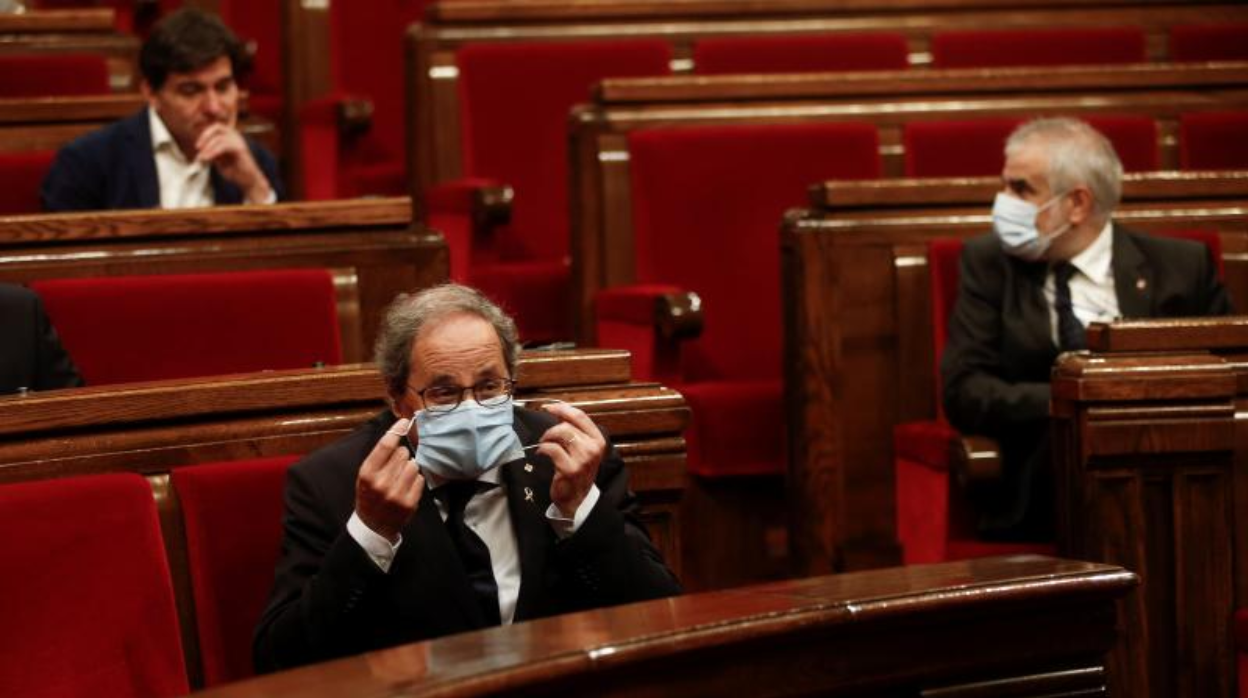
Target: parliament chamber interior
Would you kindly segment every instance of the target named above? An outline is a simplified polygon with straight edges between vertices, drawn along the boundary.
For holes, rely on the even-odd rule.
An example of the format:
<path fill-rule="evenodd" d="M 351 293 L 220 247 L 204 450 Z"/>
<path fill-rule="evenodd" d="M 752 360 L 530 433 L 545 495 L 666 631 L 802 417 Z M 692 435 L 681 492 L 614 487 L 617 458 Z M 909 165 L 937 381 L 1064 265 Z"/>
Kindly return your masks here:
<path fill-rule="evenodd" d="M 1012 133 L 1036 119 L 1074 117 L 1105 136 L 1124 172 L 1112 224 L 1201 253 L 1234 308 L 1248 306 L 1248 3 L 1220 0 L 0 0 L 0 284 L 40 307 L 77 373 L 76 382 L 44 387 L 6 363 L 27 355 L 26 310 L 0 308 L 0 539 L 6 569 L 0 592 L 0 696 L 397 696 L 572 695 L 1248 697 L 1248 317 L 1129 313 L 1122 284 L 1115 318 L 1088 323 L 1079 346 L 1047 365 L 1044 491 L 1051 490 L 1052 528 L 1021 539 L 984 534 L 979 506 L 1018 478 L 999 438 L 955 427 L 942 374 L 977 243 L 992 232 Z M 679 596 L 593 607 L 359 652 L 258 675 L 252 647 L 290 529 L 289 468 L 395 404 L 372 359 L 394 298 L 450 282 L 478 289 L 516 321 L 520 343 L 513 397 L 518 407 L 568 402 L 611 437 L 651 542 L 684 590 Z M 154 111 L 162 93 L 146 76 L 148 38 L 185 5 L 217 15 L 245 47 L 235 130 L 275 160 L 274 201 L 179 208 L 162 202 L 72 210 L 52 205 L 51 183 L 80 139 Z M 219 195 L 224 190 L 223 165 L 205 164 Z M 84 174 L 110 184 L 119 171 Z M 1132 280 L 1142 294 L 1162 280 Z"/>

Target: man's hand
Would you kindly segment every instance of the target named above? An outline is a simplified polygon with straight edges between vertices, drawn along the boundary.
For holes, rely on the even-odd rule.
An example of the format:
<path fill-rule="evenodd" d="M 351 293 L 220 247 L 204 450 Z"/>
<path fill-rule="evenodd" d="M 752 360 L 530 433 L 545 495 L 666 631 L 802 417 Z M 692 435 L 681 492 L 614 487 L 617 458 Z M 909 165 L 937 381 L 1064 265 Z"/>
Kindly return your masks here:
<path fill-rule="evenodd" d="M 400 419 L 386 432 L 366 458 L 358 473 L 356 483 L 355 510 L 361 521 L 371 530 L 393 543 L 398 541 L 400 531 L 416 510 L 424 490 L 425 481 L 414 461 L 410 459 L 406 448 L 401 446 L 401 437 L 409 431 L 410 419 Z"/>
<path fill-rule="evenodd" d="M 584 412 L 570 405 L 562 403 L 545 404 L 543 409 L 559 418 L 561 422 L 547 430 L 542 436 L 537 450 L 550 458 L 556 469 L 550 492 L 551 501 L 565 517 L 572 518 L 595 482 L 599 466 L 606 451 L 606 442 L 600 431 Z"/>
<path fill-rule="evenodd" d="M 242 134 L 234 128 L 224 123 L 216 123 L 203 130 L 196 142 L 196 159 L 216 168 L 223 178 L 239 187 L 242 192 L 246 203 L 262 203 L 268 201 L 272 191 L 269 181 L 255 160 Z"/>

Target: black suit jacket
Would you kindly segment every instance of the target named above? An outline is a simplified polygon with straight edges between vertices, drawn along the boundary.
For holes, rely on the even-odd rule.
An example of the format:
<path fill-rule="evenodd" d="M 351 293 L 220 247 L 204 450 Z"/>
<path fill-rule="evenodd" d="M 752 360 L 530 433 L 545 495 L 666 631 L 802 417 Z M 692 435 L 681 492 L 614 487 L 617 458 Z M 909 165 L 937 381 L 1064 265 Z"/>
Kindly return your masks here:
<path fill-rule="evenodd" d="M 291 467 L 287 480 L 285 531 L 273 592 L 256 630 L 254 656 L 257 671 L 263 672 L 489 626 L 471 594 L 469 582 L 432 496 L 426 491 L 412 519 L 402 531 L 403 541 L 388 573 L 383 573 L 345 530 L 354 508 L 355 477 L 364 459 L 395 419 L 388 411 Z M 602 496 L 579 530 L 563 541 L 558 540 L 545 516 L 554 469 L 551 461 L 537 453 L 500 467 L 521 564 L 521 581 L 515 621 L 678 594 L 681 588 L 636 518 L 637 504 L 627 485 L 627 471 L 612 447 L 602 463 L 596 482 Z M 523 444 L 535 443 L 556 420 L 550 415 L 517 408 L 514 428 Z M 534 495 L 526 500 L 526 488 Z"/>
<path fill-rule="evenodd" d="M 60 150 L 42 184 L 41 198 L 44 211 L 53 212 L 149 208 L 160 208 L 159 182 L 151 142 L 148 109 L 144 108 L 131 116 L 75 139 Z M 246 139 L 252 154 L 280 201 L 284 199 L 284 191 L 273 156 L 262 145 Z M 240 204 L 243 200 L 242 192 L 211 168 L 210 175 L 216 204 Z"/>
<path fill-rule="evenodd" d="M 48 390 L 81 386 L 82 381 L 76 368 L 61 344 L 37 294 L 23 287 L 0 283 L 0 395 L 16 392 L 20 387 L 35 390 Z"/>
<path fill-rule="evenodd" d="M 1051 513 L 1027 505 L 1034 486 L 1049 487 L 1047 434 L 1051 370 L 1059 351 L 1051 336 L 1049 310 L 1042 291 L 1047 271 L 1046 262 L 1027 262 L 1005 254 L 992 234 L 967 241 L 961 256 L 959 296 L 949 326 L 948 339 L 942 359 L 943 399 L 948 419 L 960 432 L 990 436 L 1001 442 L 1007 481 L 986 505 L 982 527 L 989 532 L 1018 525 L 1030 511 L 1047 518 Z M 1231 305 L 1208 249 L 1200 243 L 1133 232 L 1113 225 L 1112 266 L 1120 313 L 1125 318 L 1143 318 L 1221 315 L 1231 313 Z M 1038 531 L 1022 537 L 1043 537 L 1052 531 L 1041 520 Z"/>

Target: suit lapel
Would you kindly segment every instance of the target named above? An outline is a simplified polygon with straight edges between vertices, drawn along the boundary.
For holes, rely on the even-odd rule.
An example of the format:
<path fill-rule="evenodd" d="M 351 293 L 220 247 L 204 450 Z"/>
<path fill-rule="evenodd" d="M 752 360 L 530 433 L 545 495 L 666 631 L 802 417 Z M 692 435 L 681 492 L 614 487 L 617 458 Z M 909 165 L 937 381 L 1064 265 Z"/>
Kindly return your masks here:
<path fill-rule="evenodd" d="M 149 122 L 149 107 L 142 110 L 136 115 L 129 118 L 127 126 L 127 137 L 130 141 L 130 147 L 125 149 L 124 167 L 128 170 L 129 180 L 135 183 L 138 206 L 142 208 L 159 208 L 161 203 L 160 198 L 159 185 L 151 139 L 151 132 Z"/>
<path fill-rule="evenodd" d="M 510 516 L 516 535 L 521 571 L 521 580 L 515 615 L 517 621 L 533 617 L 540 611 L 537 606 L 543 586 L 542 572 L 546 569 L 545 557 L 554 534 L 544 514 L 550 505 L 549 493 L 554 469 L 549 460 L 530 451 L 525 458 L 502 466 L 502 480 L 506 488 Z M 515 429 L 523 446 L 535 444 L 540 437 L 521 417 L 518 409 Z"/>
<path fill-rule="evenodd" d="M 1112 266 L 1120 316 L 1127 318 L 1151 317 L 1153 304 L 1154 271 L 1148 264 L 1144 256 L 1132 239 L 1115 224 L 1113 228 Z"/>
<path fill-rule="evenodd" d="M 394 564 L 397 573 L 395 601 L 399 608 L 413 608 L 408 617 L 417 616 L 413 607 L 430 603 L 444 603 L 448 600 L 456 605 L 463 617 L 472 618 L 474 627 L 482 628 L 488 625 L 471 591 L 471 584 L 439 513 L 431 491 L 425 491 L 415 514 L 401 532 L 405 543 L 398 551 Z M 410 589 L 423 587 L 438 590 L 429 598 L 415 598 Z M 412 575 L 418 577 L 424 584 L 413 584 L 400 581 Z"/>

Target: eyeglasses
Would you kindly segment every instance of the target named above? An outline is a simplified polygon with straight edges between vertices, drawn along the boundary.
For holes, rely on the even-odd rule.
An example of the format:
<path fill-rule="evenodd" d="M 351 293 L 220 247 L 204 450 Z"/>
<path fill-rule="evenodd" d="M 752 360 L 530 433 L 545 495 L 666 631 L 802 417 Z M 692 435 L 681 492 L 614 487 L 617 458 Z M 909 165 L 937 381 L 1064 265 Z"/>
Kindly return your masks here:
<path fill-rule="evenodd" d="M 514 380 L 502 378 L 489 378 L 469 387 L 463 387 L 455 385 L 436 385 L 417 390 L 411 386 L 407 387 L 421 397 L 427 411 L 434 413 L 445 413 L 453 411 L 461 404 L 464 393 L 470 391 L 475 401 L 483 407 L 499 407 L 510 403 L 515 384 Z"/>

